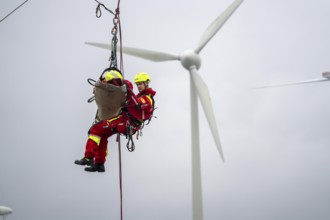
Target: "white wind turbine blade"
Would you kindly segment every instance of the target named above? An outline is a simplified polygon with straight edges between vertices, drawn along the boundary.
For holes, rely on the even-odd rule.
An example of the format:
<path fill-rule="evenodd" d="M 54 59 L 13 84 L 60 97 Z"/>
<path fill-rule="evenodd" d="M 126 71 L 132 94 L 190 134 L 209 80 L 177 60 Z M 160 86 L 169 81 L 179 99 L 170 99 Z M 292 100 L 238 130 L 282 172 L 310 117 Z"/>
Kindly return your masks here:
<path fill-rule="evenodd" d="M 203 80 L 200 76 L 195 66 L 190 67 L 190 73 L 192 77 L 192 80 L 195 86 L 205 114 L 212 134 L 216 144 L 219 153 L 224 163 L 224 161 L 225 161 L 220 141 L 220 139 L 216 123 L 216 121 L 212 105 L 209 93 L 208 88 Z"/>
<path fill-rule="evenodd" d="M 276 87 L 280 87 L 294 85 L 302 84 L 311 83 L 317 82 L 330 81 L 330 79 L 326 78 L 318 78 L 320 79 L 315 79 L 303 81 L 289 83 L 283 84 L 271 85 L 265 86 L 255 87 L 251 89 L 260 89 L 267 88 Z"/>
<path fill-rule="evenodd" d="M 122 47 L 122 52 L 129 55 L 134 56 L 148 60 L 150 60 L 156 62 L 160 62 L 174 60 L 179 60 L 179 55 L 169 53 L 154 51 L 142 49 L 135 48 L 129 47 Z M 111 46 L 110 44 L 96 43 L 90 42 L 86 42 L 86 44 L 90 45 L 109 50 L 111 50 Z"/>
<path fill-rule="evenodd" d="M 195 50 L 197 54 L 201 51 L 204 47 L 212 38 L 219 30 L 240 5 L 243 1 L 244 0 L 236 0 L 219 16 L 212 22 L 205 32 L 200 41 L 196 49 Z"/>

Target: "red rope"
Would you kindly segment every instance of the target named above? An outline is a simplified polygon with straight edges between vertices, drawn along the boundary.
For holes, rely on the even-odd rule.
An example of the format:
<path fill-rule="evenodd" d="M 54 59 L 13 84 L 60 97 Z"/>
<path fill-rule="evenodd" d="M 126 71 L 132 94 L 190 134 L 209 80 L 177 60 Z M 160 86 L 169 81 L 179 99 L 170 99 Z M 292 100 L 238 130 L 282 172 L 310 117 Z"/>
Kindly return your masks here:
<path fill-rule="evenodd" d="M 119 133 L 117 137 L 118 147 L 119 163 L 119 177 L 120 193 L 120 219 L 123 220 L 123 204 L 122 206 L 123 202 L 122 189 L 122 169 L 121 152 L 121 146 L 120 135 Z"/>
<path fill-rule="evenodd" d="M 123 202 L 122 183 L 122 166 L 121 151 L 121 147 L 120 134 L 118 134 L 117 138 L 118 142 L 118 146 L 119 164 L 119 176 L 120 194 L 120 219 L 123 220 Z M 118 0 L 116 12 L 117 20 L 118 18 L 119 30 L 119 34 L 120 52 L 120 70 L 124 78 L 124 69 L 122 51 L 122 33 L 121 29 L 120 10 L 120 0 Z"/>
<path fill-rule="evenodd" d="M 120 12 L 120 0 L 118 0 L 117 5 L 117 7 L 114 14 L 111 10 L 109 10 L 103 3 L 102 5 L 99 1 L 95 0 L 98 4 L 97 8 L 96 9 L 96 15 L 98 18 L 101 17 L 102 13 L 100 8 L 101 6 L 103 7 L 112 14 L 115 15 L 115 19 L 117 19 L 119 27 L 119 32 L 120 52 L 120 65 L 119 69 L 124 77 L 124 67 L 123 63 L 122 46 L 122 33 L 121 29 Z M 118 146 L 119 164 L 119 175 L 120 195 L 120 219 L 123 220 L 123 202 L 122 183 L 122 168 L 121 153 L 121 149 L 120 134 L 118 134 L 117 137 Z M 25 3 L 24 1 L 23 5 Z"/>

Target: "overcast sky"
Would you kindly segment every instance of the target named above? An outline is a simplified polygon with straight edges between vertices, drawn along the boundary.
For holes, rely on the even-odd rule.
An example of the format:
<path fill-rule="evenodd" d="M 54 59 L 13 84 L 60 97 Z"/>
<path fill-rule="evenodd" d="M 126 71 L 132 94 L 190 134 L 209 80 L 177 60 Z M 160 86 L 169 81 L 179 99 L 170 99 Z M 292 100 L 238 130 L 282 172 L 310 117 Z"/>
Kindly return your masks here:
<path fill-rule="evenodd" d="M 323 71 L 330 71 L 329 53 L 330 49 L 330 0 L 245 0 L 238 9 L 201 53 L 202 65 L 199 71 L 209 87 L 226 162 L 221 161 L 202 111 L 200 112 L 201 157 L 202 163 L 204 220 L 312 220 L 330 220 L 330 82 L 326 82 L 260 90 L 249 90 L 249 87 L 319 78 Z M 88 173 L 73 163 L 75 159 L 80 159 L 83 155 L 88 130 L 95 116 L 96 105 L 86 103 L 92 94 L 92 87 L 86 82 L 87 78 L 97 78 L 108 65 L 110 52 L 85 45 L 86 41 L 111 43 L 112 16 L 104 10 L 101 19 L 95 17 L 96 3 L 92 0 L 55 0 L 51 1 L 31 0 L 0 24 L 0 53 L 1 95 L 0 122 L 1 129 L 0 148 L 0 205 L 11 207 L 14 211 L 7 220 L 57 220 L 62 219 L 99 220 L 120 219 L 119 214 L 118 148 L 114 138 L 109 139 L 109 156 L 107 160 L 105 173 Z M 157 118 L 144 128 L 142 137 L 136 142 L 136 150 L 132 153 L 125 148 L 126 140 L 122 137 L 124 220 L 173 220 L 192 219 L 189 80 L 189 75 L 179 62 L 155 63 L 124 55 L 124 67 L 125 77 L 132 80 L 135 74 L 141 71 L 149 72 L 152 79 L 151 85 L 157 92 L 155 98 L 158 109 L 154 112 Z M 195 47 L 209 25 L 233 0 L 171 0 L 163 1 L 147 0 L 131 1 L 121 0 L 121 12 L 123 45 L 147 49 L 176 53 Z M 0 19 L 6 15 L 24 0 L 0 0 Z M 103 1 L 109 8 L 114 9 L 118 1 Z"/>

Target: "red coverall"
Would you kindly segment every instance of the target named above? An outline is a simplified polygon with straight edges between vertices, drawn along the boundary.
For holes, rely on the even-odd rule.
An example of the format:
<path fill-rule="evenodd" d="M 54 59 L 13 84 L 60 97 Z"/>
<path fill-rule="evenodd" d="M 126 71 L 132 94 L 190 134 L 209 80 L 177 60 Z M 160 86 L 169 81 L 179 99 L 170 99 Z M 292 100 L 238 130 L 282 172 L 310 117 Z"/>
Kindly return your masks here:
<path fill-rule="evenodd" d="M 85 158 L 94 158 L 94 163 L 104 164 L 106 160 L 107 152 L 107 148 L 108 138 L 114 134 L 118 133 L 126 135 L 127 133 L 127 126 L 133 125 L 133 134 L 139 129 L 142 122 L 151 118 L 154 110 L 153 103 L 153 97 L 157 92 L 148 87 L 144 90 L 137 95 L 136 95 L 130 90 L 128 90 L 127 95 L 126 102 L 127 104 L 122 113 L 116 116 L 106 120 L 103 120 L 98 123 L 93 125 L 89 131 L 89 137 L 86 144 L 85 153 Z"/>

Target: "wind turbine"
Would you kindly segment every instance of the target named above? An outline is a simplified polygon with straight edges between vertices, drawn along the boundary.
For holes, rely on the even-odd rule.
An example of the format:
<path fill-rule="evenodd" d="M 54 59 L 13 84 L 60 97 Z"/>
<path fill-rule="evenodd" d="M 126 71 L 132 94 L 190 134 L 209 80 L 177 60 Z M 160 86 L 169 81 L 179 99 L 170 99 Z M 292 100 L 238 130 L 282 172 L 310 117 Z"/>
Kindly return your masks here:
<path fill-rule="evenodd" d="M 6 220 L 6 216 L 12 213 L 13 211 L 13 210 L 9 208 L 4 206 L 0 206 L 0 216 L 3 216 L 3 220 Z"/>
<path fill-rule="evenodd" d="M 330 72 L 323 72 L 322 74 L 322 78 L 318 78 L 309 80 L 295 82 L 283 84 L 272 85 L 257 87 L 251 88 L 254 89 L 258 89 L 274 87 L 279 87 L 293 85 L 303 84 L 310 83 L 319 82 L 330 81 Z"/>
<path fill-rule="evenodd" d="M 197 98 L 199 97 L 201 103 L 209 125 L 212 134 L 218 151 L 222 160 L 224 161 L 224 157 L 221 145 L 214 113 L 207 85 L 199 74 L 198 71 L 201 65 L 201 60 L 199 53 L 219 30 L 240 5 L 244 0 L 235 0 L 225 11 L 212 22 L 205 32 L 196 48 L 194 49 L 189 49 L 180 54 L 175 54 L 149 50 L 127 47 L 122 47 L 123 53 L 152 61 L 159 62 L 175 60 L 179 60 L 185 69 L 189 70 L 190 78 L 191 110 L 191 131 L 192 153 L 192 182 L 193 204 L 193 220 L 203 220 L 203 215 L 202 195 L 201 176 L 199 131 L 198 110 L 198 103 Z M 87 44 L 105 49 L 111 49 L 111 45 L 99 43 L 95 43 L 87 42 Z"/>

